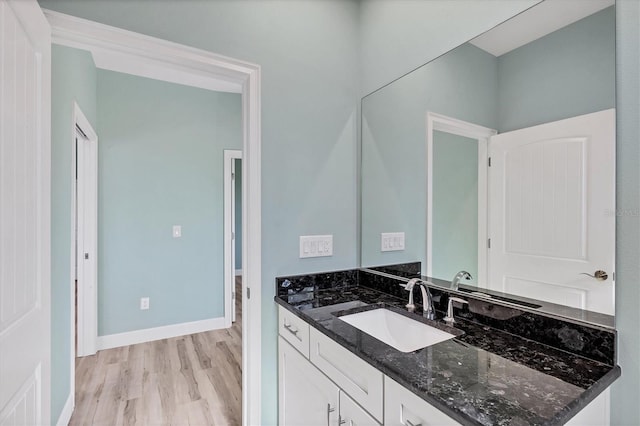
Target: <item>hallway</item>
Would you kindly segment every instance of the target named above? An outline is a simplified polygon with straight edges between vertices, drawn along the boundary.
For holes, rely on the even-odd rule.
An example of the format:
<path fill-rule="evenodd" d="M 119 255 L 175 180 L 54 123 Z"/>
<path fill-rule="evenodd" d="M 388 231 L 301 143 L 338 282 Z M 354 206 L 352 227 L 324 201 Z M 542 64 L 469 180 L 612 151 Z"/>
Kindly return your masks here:
<path fill-rule="evenodd" d="M 215 425 L 241 425 L 242 372 L 242 334 L 241 277 L 236 277 L 237 298 L 236 303 L 237 320 L 231 328 L 206 332 L 100 351 L 95 355 L 76 359 L 76 407 L 69 425 Z"/>

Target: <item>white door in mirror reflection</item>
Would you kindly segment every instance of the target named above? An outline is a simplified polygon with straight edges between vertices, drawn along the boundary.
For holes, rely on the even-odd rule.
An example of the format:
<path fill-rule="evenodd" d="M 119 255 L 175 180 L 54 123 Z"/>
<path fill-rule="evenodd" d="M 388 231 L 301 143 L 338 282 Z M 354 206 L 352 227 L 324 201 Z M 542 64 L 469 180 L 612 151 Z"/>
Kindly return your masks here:
<path fill-rule="evenodd" d="M 491 240 L 489 255 L 489 288 L 496 290 L 603 313 L 614 315 L 615 191 L 615 110 L 612 109 L 496 135 L 490 141 L 491 166 L 489 170 L 489 233 Z M 587 276 L 598 270 L 606 271 L 609 276 L 605 280 Z"/>

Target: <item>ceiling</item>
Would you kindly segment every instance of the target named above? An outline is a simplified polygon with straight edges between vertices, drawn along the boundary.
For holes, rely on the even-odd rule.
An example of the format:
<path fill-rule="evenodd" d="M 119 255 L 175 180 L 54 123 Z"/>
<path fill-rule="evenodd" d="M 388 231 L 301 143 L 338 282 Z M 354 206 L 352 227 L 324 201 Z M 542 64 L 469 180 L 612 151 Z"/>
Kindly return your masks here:
<path fill-rule="evenodd" d="M 498 57 L 588 16 L 615 4 L 615 0 L 545 0 L 493 29 L 473 39 L 470 43 Z"/>

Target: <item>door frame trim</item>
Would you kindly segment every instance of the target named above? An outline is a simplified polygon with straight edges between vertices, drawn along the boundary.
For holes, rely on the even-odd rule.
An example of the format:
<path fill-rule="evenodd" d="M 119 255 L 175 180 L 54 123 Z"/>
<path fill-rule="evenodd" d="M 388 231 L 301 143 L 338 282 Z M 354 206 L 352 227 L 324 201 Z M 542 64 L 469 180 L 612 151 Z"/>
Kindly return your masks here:
<path fill-rule="evenodd" d="M 499 132 L 495 130 L 433 112 L 427 110 L 426 117 L 426 162 L 427 166 L 426 175 L 427 181 L 426 186 L 427 190 L 426 259 L 426 275 L 431 277 L 433 272 L 432 266 L 433 226 L 432 212 L 433 208 L 433 153 L 434 131 L 440 131 L 477 140 L 478 144 L 478 276 L 474 277 L 479 287 L 485 287 L 487 282 L 488 240 L 488 217 L 487 213 L 488 203 L 488 150 L 489 138 Z"/>
<path fill-rule="evenodd" d="M 224 255 L 224 277 L 225 287 L 224 310 L 224 319 L 226 328 L 231 327 L 234 319 L 233 312 L 233 306 L 234 300 L 232 296 L 234 290 L 236 273 L 234 260 L 233 231 L 233 207 L 235 188 L 235 181 L 231 175 L 233 171 L 233 162 L 237 159 L 242 160 L 242 150 L 224 150 Z"/>
<path fill-rule="evenodd" d="M 261 413 L 261 336 L 261 282 L 262 278 L 261 257 L 261 69 L 259 65 L 109 26 L 49 10 L 43 10 L 52 28 L 52 43 L 89 51 L 96 57 L 111 58 L 111 64 L 121 63 L 129 66 L 127 73 L 150 77 L 139 69 L 155 69 L 154 78 L 199 87 L 197 83 L 204 80 L 208 83 L 221 82 L 220 90 L 241 93 L 242 97 L 243 157 L 243 237 L 243 311 L 242 402 L 243 424 L 262 424 Z"/>

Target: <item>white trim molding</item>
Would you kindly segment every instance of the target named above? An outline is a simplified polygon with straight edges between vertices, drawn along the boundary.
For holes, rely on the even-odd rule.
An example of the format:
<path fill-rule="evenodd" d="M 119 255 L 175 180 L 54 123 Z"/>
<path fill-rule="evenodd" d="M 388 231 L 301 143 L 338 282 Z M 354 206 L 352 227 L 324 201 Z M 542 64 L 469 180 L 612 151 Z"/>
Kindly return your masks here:
<path fill-rule="evenodd" d="M 235 276 L 242 276 L 243 272 L 242 273 L 242 269 L 236 269 L 235 272 Z"/>
<path fill-rule="evenodd" d="M 74 392 L 71 392 L 66 402 L 56 423 L 56 426 L 67 426 L 70 421 L 75 407 L 74 404 Z"/>
<path fill-rule="evenodd" d="M 487 254 L 488 220 L 487 216 L 488 202 L 488 146 L 490 137 L 498 133 L 495 130 L 436 113 L 428 111 L 426 115 L 426 141 L 427 187 L 426 266 L 426 276 L 433 276 L 432 246 L 433 226 L 432 212 L 433 208 L 433 153 L 434 131 L 440 131 L 477 140 L 478 144 L 478 276 L 474 277 L 479 287 L 486 287 L 488 254 Z"/>
<path fill-rule="evenodd" d="M 262 424 L 261 411 L 261 339 L 262 335 L 261 320 L 261 273 L 261 69 L 258 65 L 152 37 L 143 35 L 55 12 L 43 10 L 51 25 L 53 43 L 90 51 L 103 66 L 131 74 L 182 84 L 213 89 L 209 84 L 217 84 L 216 90 L 235 91 L 242 94 L 243 116 L 243 163 L 242 201 L 243 233 L 242 239 L 243 263 L 242 374 L 243 425 Z M 118 58 L 109 63 L 107 57 Z M 204 78 L 208 84 L 201 84 Z"/>
<path fill-rule="evenodd" d="M 231 177 L 235 170 L 233 163 L 236 159 L 242 159 L 242 151 L 238 150 L 224 150 L 224 162 L 223 166 L 224 174 L 224 246 L 224 316 L 227 327 L 231 327 L 234 320 L 235 322 L 233 293 L 235 292 L 235 246 L 233 243 L 233 236 L 235 221 L 234 215 L 235 211 L 235 180 Z"/>
<path fill-rule="evenodd" d="M 175 337 L 197 333 L 226 328 L 224 317 L 210 319 L 183 323 L 144 329 L 108 335 L 98 336 L 97 341 L 98 350 L 108 349 Z"/>
<path fill-rule="evenodd" d="M 225 69 L 216 69 L 214 73 L 209 69 L 201 69 L 185 61 L 195 59 L 204 51 L 148 36 L 76 17 L 44 9 L 44 13 L 52 28 L 52 39 L 53 43 L 89 51 L 97 68 L 145 77 L 217 91 L 237 93 L 242 93 L 242 79 Z M 232 66 L 245 64 L 237 60 L 219 55 L 208 55 L 210 59 L 215 57 L 218 64 L 226 63 Z M 168 56 L 162 56 L 165 52 Z M 174 53 L 180 52 L 179 56 Z"/>

